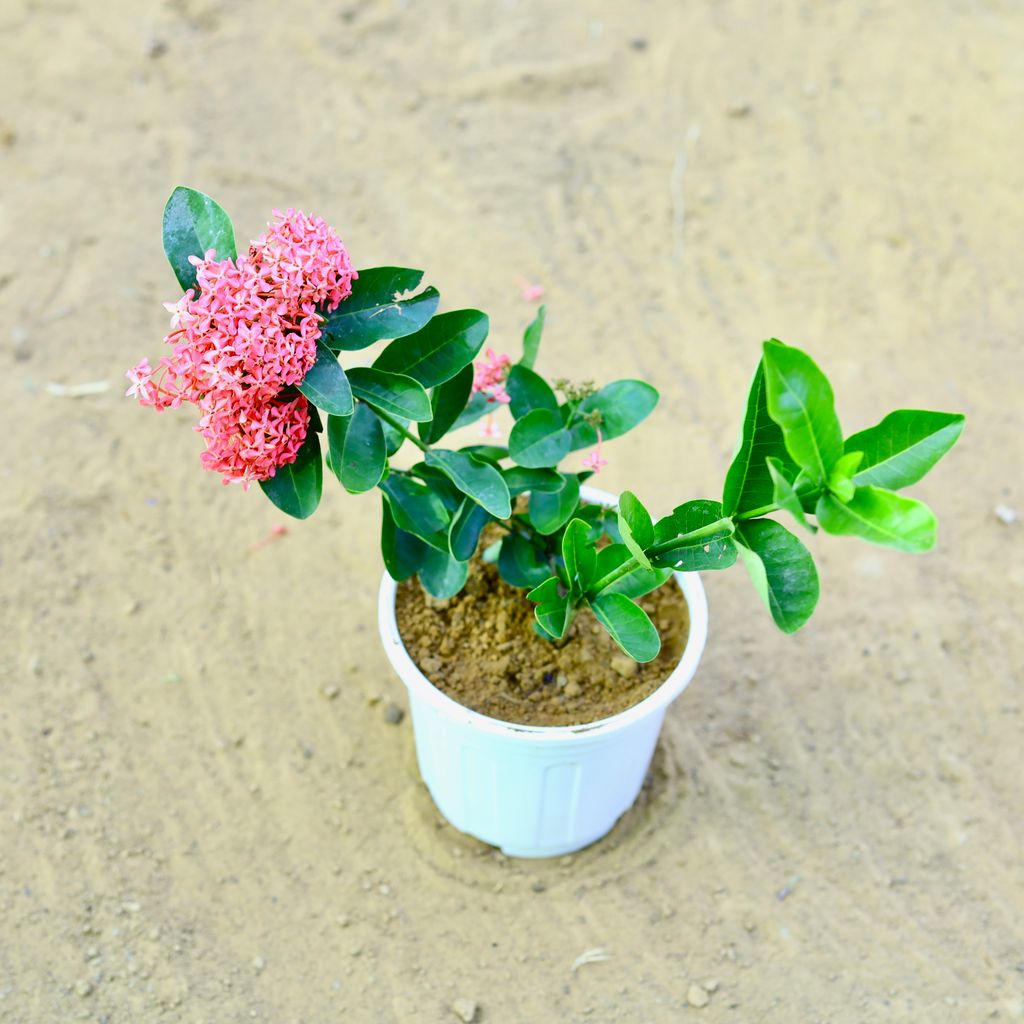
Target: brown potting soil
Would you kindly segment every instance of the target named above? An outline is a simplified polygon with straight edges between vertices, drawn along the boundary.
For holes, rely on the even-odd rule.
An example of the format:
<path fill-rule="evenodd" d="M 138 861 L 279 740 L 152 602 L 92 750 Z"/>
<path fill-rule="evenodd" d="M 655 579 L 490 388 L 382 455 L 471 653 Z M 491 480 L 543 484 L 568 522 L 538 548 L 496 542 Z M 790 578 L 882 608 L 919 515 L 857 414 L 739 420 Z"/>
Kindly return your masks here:
<path fill-rule="evenodd" d="M 404 581 L 398 588 L 396 611 L 399 630 L 411 657 L 431 682 L 454 700 L 492 718 L 529 725 L 567 725 L 587 723 L 622 712 L 652 694 L 679 663 L 689 631 L 688 606 L 679 588 L 671 583 L 638 600 L 660 632 L 663 646 L 656 659 L 641 665 L 625 655 L 587 609 L 579 612 L 564 641 L 550 642 L 534 633 L 534 605 L 526 600 L 526 592 L 503 582 L 495 566 L 474 558 L 466 587 L 455 597 L 440 602 L 426 594 L 416 580 Z"/>

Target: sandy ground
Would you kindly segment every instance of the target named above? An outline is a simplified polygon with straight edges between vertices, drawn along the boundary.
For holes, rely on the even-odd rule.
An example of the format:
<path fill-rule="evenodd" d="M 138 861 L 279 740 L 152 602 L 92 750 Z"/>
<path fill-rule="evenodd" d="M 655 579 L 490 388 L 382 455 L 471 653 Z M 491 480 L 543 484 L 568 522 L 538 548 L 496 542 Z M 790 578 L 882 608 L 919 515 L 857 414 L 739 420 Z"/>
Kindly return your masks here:
<path fill-rule="evenodd" d="M 1000 523 L 994 506 L 1024 509 L 1021 468 L 1024 9 L 1009 2 L 450 3 L 6 2 L 0 5 L 0 384 L 7 413 L 0 481 L 0 1021 L 451 1022 L 454 999 L 477 1000 L 481 1022 L 970 1022 L 1024 1017 L 1022 856 L 1022 526 Z M 962 444 L 918 492 L 941 513 L 941 549 L 918 560 L 830 538 L 816 542 L 825 594 L 811 627 L 793 639 L 776 633 L 740 570 L 708 578 L 713 633 L 698 679 L 671 710 L 649 793 L 607 840 L 566 862 L 509 863 L 442 824 L 417 778 L 409 723 L 388 724 L 381 708 L 404 699 L 375 638 L 378 504 L 331 490 L 316 518 L 261 547 L 280 515 L 259 494 L 224 488 L 200 467 L 188 417 L 144 412 L 121 398 L 123 369 L 158 350 L 175 285 L 158 243 L 161 204 L 179 181 L 215 194 L 246 239 L 260 232 L 272 206 L 301 205 L 337 225 L 359 265 L 425 265 L 448 303 L 489 309 L 497 344 L 512 347 L 529 314 L 515 278 L 543 282 L 550 311 L 543 366 L 553 373 L 656 378 L 665 401 L 643 430 L 610 446 L 603 487 L 633 487 L 661 514 L 683 498 L 717 495 L 761 338 L 773 334 L 811 349 L 835 380 L 845 425 L 858 430 L 897 405 L 960 409 L 970 417 Z M 74 400 L 47 394 L 46 386 L 101 380 L 110 391 Z M 691 984 L 715 981 L 705 1007 L 688 1006 Z M 609 958 L 571 970 L 576 957 L 597 947 Z"/>

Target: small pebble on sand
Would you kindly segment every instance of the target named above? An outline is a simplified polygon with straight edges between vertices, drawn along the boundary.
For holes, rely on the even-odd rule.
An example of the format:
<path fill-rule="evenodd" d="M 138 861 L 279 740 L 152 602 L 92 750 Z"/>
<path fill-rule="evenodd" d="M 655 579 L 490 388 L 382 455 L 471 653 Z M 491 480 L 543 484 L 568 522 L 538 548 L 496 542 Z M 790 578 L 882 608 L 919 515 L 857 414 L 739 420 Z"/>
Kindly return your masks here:
<path fill-rule="evenodd" d="M 1011 525 L 1017 522 L 1019 517 L 1016 510 L 1006 505 L 999 504 L 995 506 L 994 513 L 997 519 L 1005 525 Z"/>
<path fill-rule="evenodd" d="M 467 1024 L 471 1024 L 476 1020 L 478 1009 L 478 1003 L 474 1000 L 463 998 L 459 998 L 454 1001 L 451 1006 L 452 1012 L 461 1020 Z"/>
<path fill-rule="evenodd" d="M 565 686 L 564 691 L 565 697 L 574 698 L 578 696 L 582 693 L 582 688 L 579 683 L 575 681 L 571 681 Z"/>
<path fill-rule="evenodd" d="M 687 1000 L 690 1005 L 697 1008 L 702 1008 L 707 1006 L 710 1000 L 708 993 L 703 986 L 696 983 L 690 985 L 687 995 Z"/>
<path fill-rule="evenodd" d="M 612 658 L 611 663 L 612 669 L 624 679 L 636 674 L 638 664 L 626 656 L 619 655 Z"/>
<path fill-rule="evenodd" d="M 388 703 L 383 710 L 383 716 L 386 723 L 393 725 L 397 725 L 401 723 L 404 718 L 404 710 L 393 703 Z"/>
<path fill-rule="evenodd" d="M 325 699 L 330 700 L 335 700 L 340 694 L 340 688 L 332 683 L 321 688 L 321 692 Z"/>

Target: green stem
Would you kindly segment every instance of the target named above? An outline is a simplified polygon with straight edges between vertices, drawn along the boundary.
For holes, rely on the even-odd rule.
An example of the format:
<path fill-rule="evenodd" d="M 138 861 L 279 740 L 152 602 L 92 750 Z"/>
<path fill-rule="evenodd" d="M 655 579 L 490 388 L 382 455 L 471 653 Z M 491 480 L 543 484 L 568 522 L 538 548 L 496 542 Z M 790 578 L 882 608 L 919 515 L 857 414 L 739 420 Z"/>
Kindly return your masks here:
<path fill-rule="evenodd" d="M 683 535 L 675 537 L 645 549 L 645 553 L 650 556 L 655 556 L 678 546 L 680 540 L 684 539 L 698 541 L 704 537 L 710 536 L 721 531 L 724 527 L 733 525 L 733 519 L 725 517 Z M 599 580 L 589 589 L 591 593 L 598 593 L 640 567 L 640 563 L 634 558 L 630 558 L 615 569 L 611 571 Z"/>
<path fill-rule="evenodd" d="M 408 440 L 415 444 L 421 451 L 426 452 L 430 451 L 430 446 L 423 442 L 389 414 L 374 406 L 374 411 L 377 416 L 389 424 Z"/>

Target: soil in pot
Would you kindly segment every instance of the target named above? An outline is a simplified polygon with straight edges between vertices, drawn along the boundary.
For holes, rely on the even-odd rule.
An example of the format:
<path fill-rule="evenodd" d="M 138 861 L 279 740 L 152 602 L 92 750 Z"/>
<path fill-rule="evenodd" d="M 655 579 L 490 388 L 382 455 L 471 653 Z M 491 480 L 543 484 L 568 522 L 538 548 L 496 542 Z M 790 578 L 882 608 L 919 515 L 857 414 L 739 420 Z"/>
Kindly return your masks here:
<path fill-rule="evenodd" d="M 622 712 L 650 695 L 671 673 L 682 656 L 689 630 L 688 608 L 679 587 L 669 584 L 639 601 L 660 632 L 663 646 L 657 659 L 640 666 L 625 655 L 586 609 L 578 614 L 565 640 L 554 644 L 533 633 L 533 605 L 525 599 L 525 591 L 511 587 L 501 579 L 495 566 L 474 558 L 466 587 L 451 600 L 439 601 L 426 594 L 415 579 L 399 584 L 396 607 L 397 623 L 408 653 L 427 678 L 439 689 L 459 703 L 489 717 L 527 725 L 559 726 L 589 723 Z"/>

